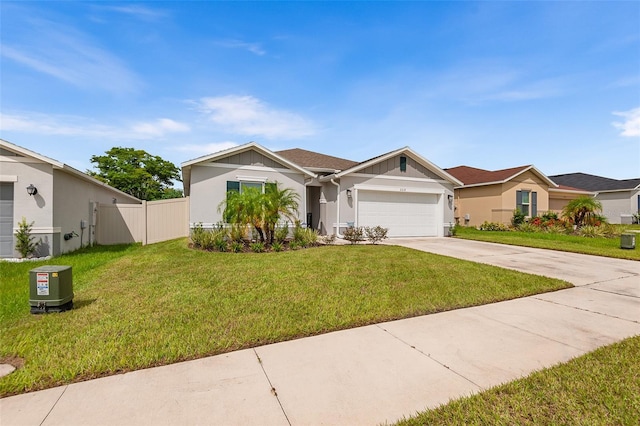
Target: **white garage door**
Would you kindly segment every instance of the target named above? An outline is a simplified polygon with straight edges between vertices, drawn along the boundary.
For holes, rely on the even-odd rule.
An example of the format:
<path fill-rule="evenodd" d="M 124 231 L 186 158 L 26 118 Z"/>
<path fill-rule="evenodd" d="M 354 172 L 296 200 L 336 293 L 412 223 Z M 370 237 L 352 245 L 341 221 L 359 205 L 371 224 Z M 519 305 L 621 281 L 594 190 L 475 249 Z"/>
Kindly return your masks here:
<path fill-rule="evenodd" d="M 421 236 L 438 236 L 438 217 L 437 213 L 438 199 L 436 194 L 396 192 L 368 191 L 360 190 L 358 194 L 358 226 L 381 226 L 389 229 L 388 237 Z"/>

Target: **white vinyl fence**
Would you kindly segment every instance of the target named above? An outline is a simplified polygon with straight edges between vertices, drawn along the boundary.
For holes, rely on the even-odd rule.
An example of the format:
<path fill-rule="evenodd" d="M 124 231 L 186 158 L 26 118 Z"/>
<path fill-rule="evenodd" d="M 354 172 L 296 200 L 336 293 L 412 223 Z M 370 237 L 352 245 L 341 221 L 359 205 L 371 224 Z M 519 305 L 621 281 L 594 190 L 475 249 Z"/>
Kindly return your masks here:
<path fill-rule="evenodd" d="M 140 242 L 144 245 L 189 236 L 189 197 L 182 198 L 145 202 L 138 204 L 99 204 L 97 210 L 95 240 L 96 244 L 107 245 Z"/>

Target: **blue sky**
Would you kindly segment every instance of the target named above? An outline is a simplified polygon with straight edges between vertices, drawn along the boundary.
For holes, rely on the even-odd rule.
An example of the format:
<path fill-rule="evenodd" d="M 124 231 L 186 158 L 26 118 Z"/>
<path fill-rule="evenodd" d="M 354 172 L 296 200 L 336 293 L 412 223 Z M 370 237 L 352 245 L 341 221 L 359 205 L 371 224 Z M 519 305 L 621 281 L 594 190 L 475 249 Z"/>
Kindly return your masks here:
<path fill-rule="evenodd" d="M 93 2 L 15 2 L 1 1 L 0 74 L 0 137 L 84 171 L 92 167 L 88 159 L 115 146 L 140 148 L 178 164 L 250 140 L 274 150 L 298 147 L 357 161 L 361 161 L 407 145 L 442 168 L 464 165 L 492 170 L 532 164 L 548 175 L 580 171 L 619 179 L 640 177 L 640 2 Z"/>

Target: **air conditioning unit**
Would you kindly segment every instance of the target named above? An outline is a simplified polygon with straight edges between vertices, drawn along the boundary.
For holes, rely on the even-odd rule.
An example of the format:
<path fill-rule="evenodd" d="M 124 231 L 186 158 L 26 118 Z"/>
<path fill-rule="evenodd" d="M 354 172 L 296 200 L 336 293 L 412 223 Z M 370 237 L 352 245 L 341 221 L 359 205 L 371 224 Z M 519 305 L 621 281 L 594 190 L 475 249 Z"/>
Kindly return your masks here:
<path fill-rule="evenodd" d="M 72 266 L 63 266 L 47 265 L 30 270 L 30 297 L 29 301 L 32 314 L 37 314 L 51 312 L 62 312 L 73 308 L 73 299 Z"/>

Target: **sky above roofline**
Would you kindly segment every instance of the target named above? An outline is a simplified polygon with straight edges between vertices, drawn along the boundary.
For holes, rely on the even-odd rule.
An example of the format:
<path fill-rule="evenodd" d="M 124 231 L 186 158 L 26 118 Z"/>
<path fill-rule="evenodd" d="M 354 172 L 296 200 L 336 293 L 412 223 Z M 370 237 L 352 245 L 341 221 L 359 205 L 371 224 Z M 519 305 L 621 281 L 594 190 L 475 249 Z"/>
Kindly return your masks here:
<path fill-rule="evenodd" d="M 546 175 L 581 172 L 618 179 L 640 178 L 640 2 L 84 2 L 0 2 L 0 138 L 83 170 L 91 169 L 90 158 L 115 146 L 136 147 L 177 164 L 254 140 L 273 151 L 301 148 L 358 162 L 407 146 L 442 169 L 463 165 L 494 171 L 530 163 Z"/>

